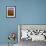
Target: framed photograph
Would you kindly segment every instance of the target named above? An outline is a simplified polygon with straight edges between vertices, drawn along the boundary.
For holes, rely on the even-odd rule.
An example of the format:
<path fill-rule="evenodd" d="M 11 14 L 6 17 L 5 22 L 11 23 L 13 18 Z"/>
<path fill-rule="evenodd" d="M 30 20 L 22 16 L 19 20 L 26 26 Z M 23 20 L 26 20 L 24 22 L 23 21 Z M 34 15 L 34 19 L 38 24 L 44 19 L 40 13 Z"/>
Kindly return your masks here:
<path fill-rule="evenodd" d="M 24 40 L 28 40 L 35 41 L 46 41 L 46 24 L 18 24 L 18 42 L 21 42 L 21 44 L 24 43 Z M 24 46 L 24 44 L 22 45 Z M 38 37 L 38 35 L 39 35 L 39 36 Z M 33 37 L 32 38 L 32 36 L 33 36 Z M 22 43 L 22 41 L 23 41 L 23 42 Z"/>
<path fill-rule="evenodd" d="M 7 11 L 6 16 L 6 17 L 10 18 L 14 18 L 15 17 L 16 19 L 16 6 L 7 6 L 6 9 L 6 13 Z"/>

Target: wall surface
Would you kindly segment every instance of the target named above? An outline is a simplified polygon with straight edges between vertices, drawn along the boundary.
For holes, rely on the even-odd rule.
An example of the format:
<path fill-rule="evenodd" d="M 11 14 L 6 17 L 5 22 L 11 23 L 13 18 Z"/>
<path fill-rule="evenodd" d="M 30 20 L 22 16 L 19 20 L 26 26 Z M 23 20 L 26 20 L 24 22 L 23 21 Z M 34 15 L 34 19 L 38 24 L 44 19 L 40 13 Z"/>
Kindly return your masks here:
<path fill-rule="evenodd" d="M 17 23 L 19 23 L 19 24 L 46 24 L 46 0 L 16 0 L 16 5 L 17 7 L 16 7 L 16 10 L 17 10 L 16 13 L 17 13 L 17 18 L 18 18 Z M 18 21 L 19 20 L 19 21 Z"/>
<path fill-rule="evenodd" d="M 17 25 L 20 24 L 46 24 L 46 0 L 0 0 L 0 44 L 7 44 L 8 43 L 8 39 L 7 39 L 9 32 L 16 32 L 17 35 L 18 30 L 17 29 Z M 6 18 L 6 6 L 15 6 L 16 4 L 16 18 Z M 16 38 L 16 42 L 17 44 L 17 40 Z"/>
<path fill-rule="evenodd" d="M 17 23 L 16 20 L 17 22 L 16 18 L 6 18 L 6 6 L 16 6 L 16 1 L 10 0 L 11 1 L 7 0 L 0 0 L 0 44 L 7 44 L 9 42 L 8 38 L 8 34 L 11 32 L 16 32 L 16 36 L 17 34 Z M 18 43 L 17 38 L 15 42 L 17 43 L 17 41 Z"/>

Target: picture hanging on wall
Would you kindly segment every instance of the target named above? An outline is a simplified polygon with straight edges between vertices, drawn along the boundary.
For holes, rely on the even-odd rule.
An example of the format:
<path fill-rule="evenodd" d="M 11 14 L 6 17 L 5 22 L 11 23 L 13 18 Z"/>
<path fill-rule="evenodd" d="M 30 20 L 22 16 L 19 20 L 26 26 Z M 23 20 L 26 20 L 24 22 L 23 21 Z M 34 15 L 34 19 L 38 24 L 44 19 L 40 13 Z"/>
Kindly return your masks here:
<path fill-rule="evenodd" d="M 16 18 L 16 6 L 7 6 L 6 9 L 6 18 Z"/>

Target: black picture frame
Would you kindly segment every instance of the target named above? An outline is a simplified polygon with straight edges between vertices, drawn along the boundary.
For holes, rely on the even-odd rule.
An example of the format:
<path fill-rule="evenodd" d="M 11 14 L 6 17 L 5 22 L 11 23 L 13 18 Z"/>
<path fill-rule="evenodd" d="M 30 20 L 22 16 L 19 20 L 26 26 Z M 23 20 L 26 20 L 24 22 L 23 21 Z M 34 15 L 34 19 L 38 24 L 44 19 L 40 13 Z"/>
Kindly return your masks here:
<path fill-rule="evenodd" d="M 16 6 L 6 6 L 6 18 L 16 18 Z M 10 16 L 12 15 L 8 15 L 8 11 L 9 7 L 11 10 L 13 8 L 14 13 L 13 14 L 15 15 Z"/>

